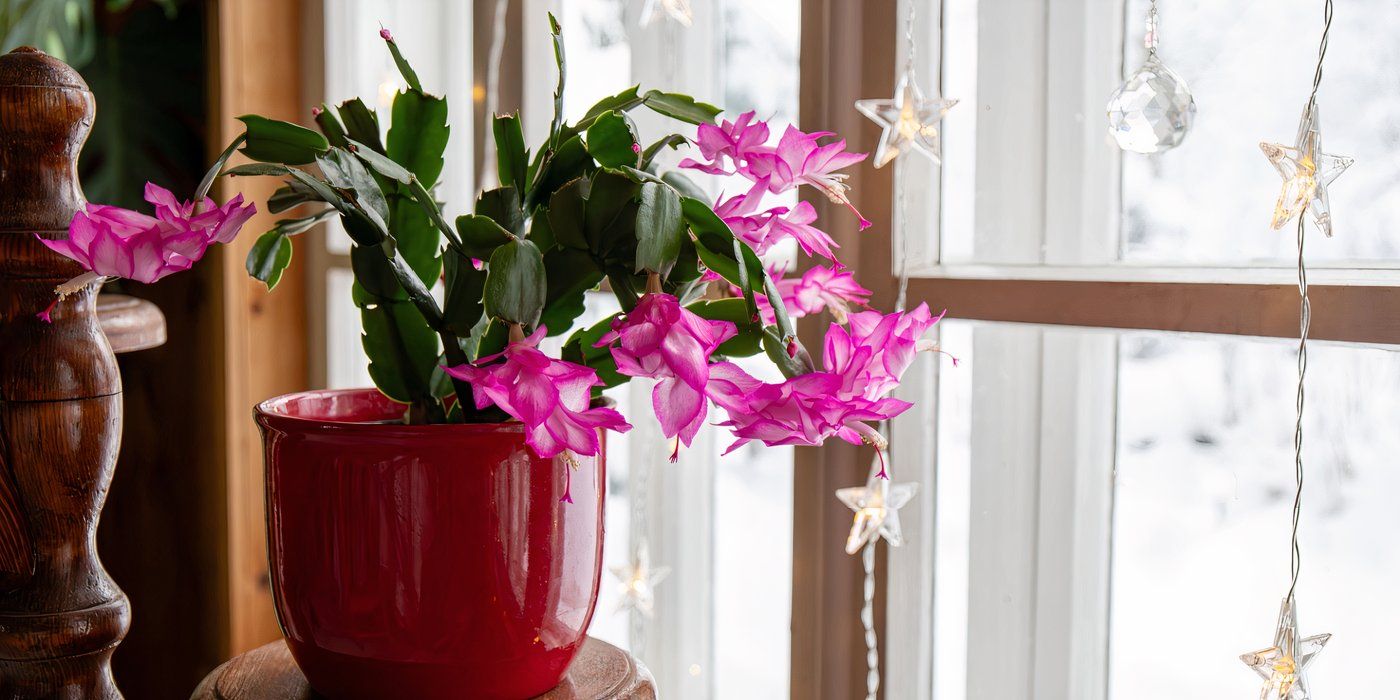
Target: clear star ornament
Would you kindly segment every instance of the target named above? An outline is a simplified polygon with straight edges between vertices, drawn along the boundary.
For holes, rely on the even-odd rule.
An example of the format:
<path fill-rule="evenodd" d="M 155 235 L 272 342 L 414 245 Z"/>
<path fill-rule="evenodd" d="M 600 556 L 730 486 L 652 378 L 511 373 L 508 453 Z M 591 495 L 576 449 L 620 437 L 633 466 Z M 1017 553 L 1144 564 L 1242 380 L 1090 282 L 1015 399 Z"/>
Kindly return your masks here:
<path fill-rule="evenodd" d="M 1122 150 L 1144 154 L 1153 154 L 1172 149 L 1181 144 L 1193 124 L 1197 109 L 1194 99 L 1183 79 L 1162 63 L 1157 54 L 1159 23 L 1155 0 L 1148 14 L 1144 44 L 1148 51 L 1147 59 L 1110 97 L 1107 107 L 1110 134 Z"/>
<path fill-rule="evenodd" d="M 1310 102 L 1301 119 L 1295 145 L 1290 147 L 1279 144 L 1262 142 L 1260 148 L 1284 181 L 1271 221 L 1271 227 L 1278 231 L 1289 221 L 1306 211 L 1310 213 L 1316 226 L 1328 237 L 1334 235 L 1327 187 L 1355 162 L 1352 158 L 1324 153 L 1321 148 L 1319 110 L 1315 102 Z"/>
<path fill-rule="evenodd" d="M 653 567 L 650 562 L 648 547 L 643 541 L 634 553 L 632 561 L 626 565 L 615 565 L 609 568 L 611 572 L 619 581 L 618 585 L 621 597 L 613 614 L 635 609 L 648 617 L 653 615 L 655 587 L 670 574 L 670 568 L 662 566 Z"/>
<path fill-rule="evenodd" d="M 893 483 L 872 468 L 865 486 L 844 488 L 836 491 L 837 498 L 855 513 L 845 548 L 846 553 L 854 554 L 867 544 L 882 537 L 892 546 L 900 546 L 903 541 L 898 513 L 898 509 L 908 504 L 917 492 L 917 483 Z"/>
<path fill-rule="evenodd" d="M 693 23 L 693 12 L 689 0 L 646 0 L 639 18 L 640 25 L 644 28 L 648 26 L 657 19 L 664 15 L 673 21 L 685 27 L 690 27 Z"/>
<path fill-rule="evenodd" d="M 1257 651 L 1241 655 L 1240 659 L 1260 676 L 1264 681 L 1259 700 L 1310 700 L 1305 671 L 1309 665 L 1330 639 L 1331 634 L 1319 634 L 1300 639 L 1293 597 L 1288 597 L 1282 602 L 1273 646 Z"/>
<path fill-rule="evenodd" d="M 873 165 L 879 169 L 909 151 L 919 151 L 937 164 L 941 162 L 941 145 L 938 124 L 959 100 L 938 98 L 926 99 L 918 86 L 912 65 L 909 65 L 899 79 L 892 99 L 861 99 L 854 104 L 857 110 L 882 127 L 883 131 L 874 156 Z"/>

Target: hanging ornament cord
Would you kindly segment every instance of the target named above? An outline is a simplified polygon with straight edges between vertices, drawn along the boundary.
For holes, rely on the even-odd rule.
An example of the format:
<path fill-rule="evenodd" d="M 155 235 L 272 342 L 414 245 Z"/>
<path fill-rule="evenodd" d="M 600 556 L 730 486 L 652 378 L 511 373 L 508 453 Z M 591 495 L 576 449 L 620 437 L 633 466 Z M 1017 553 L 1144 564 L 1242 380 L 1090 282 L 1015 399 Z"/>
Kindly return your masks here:
<path fill-rule="evenodd" d="M 1290 568 L 1291 578 L 1287 601 L 1293 601 L 1301 570 L 1301 550 L 1299 542 L 1299 527 L 1301 516 L 1303 487 L 1305 474 L 1303 456 L 1305 389 L 1305 381 L 1308 365 L 1308 342 L 1311 320 L 1311 312 L 1305 252 L 1305 216 L 1299 214 L 1296 237 L 1297 255 L 1297 280 L 1300 299 L 1299 326 L 1299 340 L 1297 354 L 1297 384 L 1295 406 L 1296 416 L 1294 442 L 1295 462 L 1295 497 L 1292 510 L 1292 523 L 1290 543 Z M 1309 113 L 1316 109 L 1317 95 L 1323 77 L 1323 64 L 1327 51 L 1333 17 L 1333 0 L 1324 0 L 1324 26 L 1309 101 L 1306 108 Z"/>
<path fill-rule="evenodd" d="M 629 526 L 631 544 L 630 561 L 635 570 L 643 560 L 650 562 L 649 552 L 643 553 L 649 546 L 647 538 L 647 528 L 649 481 L 650 469 L 643 467 L 639 471 L 634 481 Z M 645 653 L 647 625 L 647 611 L 633 606 L 628 612 L 629 634 L 629 646 L 634 656 Z"/>
<path fill-rule="evenodd" d="M 877 700 L 880 682 L 878 639 L 874 621 L 875 569 L 875 548 L 881 537 L 874 537 L 862 548 L 862 559 L 864 574 L 862 607 L 860 613 L 867 650 L 866 658 L 867 662 L 867 700 Z M 898 158 L 895 163 L 894 181 L 896 193 L 896 207 L 898 246 L 898 289 L 895 311 L 900 313 L 906 309 L 909 278 L 908 273 L 908 250 L 907 205 L 905 182 L 906 159 Z M 907 49 L 906 71 L 913 71 L 916 52 L 914 35 L 915 19 L 915 4 L 910 1 L 905 34 Z M 882 468 L 892 470 L 893 462 L 893 440 L 887 450 L 887 466 L 880 466 L 878 455 L 871 467 L 872 472 Z M 886 421 L 884 433 L 892 437 L 893 425 Z"/>

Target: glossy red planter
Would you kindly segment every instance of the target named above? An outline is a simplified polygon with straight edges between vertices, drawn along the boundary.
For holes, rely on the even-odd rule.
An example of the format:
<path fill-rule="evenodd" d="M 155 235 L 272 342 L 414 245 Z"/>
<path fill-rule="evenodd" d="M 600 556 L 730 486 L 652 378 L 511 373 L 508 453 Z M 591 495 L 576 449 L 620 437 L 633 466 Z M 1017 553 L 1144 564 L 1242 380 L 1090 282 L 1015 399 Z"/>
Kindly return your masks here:
<path fill-rule="evenodd" d="M 582 642 L 596 603 L 602 562 L 604 458 L 583 458 L 572 478 L 572 503 L 561 503 L 566 477 L 563 460 L 539 460 L 525 447 L 519 424 L 406 426 L 392 423 L 403 411 L 376 389 L 296 393 L 259 404 L 255 417 L 264 434 L 271 576 L 277 614 L 294 658 L 315 690 L 335 700 L 398 698 L 531 698 L 557 686 Z"/>

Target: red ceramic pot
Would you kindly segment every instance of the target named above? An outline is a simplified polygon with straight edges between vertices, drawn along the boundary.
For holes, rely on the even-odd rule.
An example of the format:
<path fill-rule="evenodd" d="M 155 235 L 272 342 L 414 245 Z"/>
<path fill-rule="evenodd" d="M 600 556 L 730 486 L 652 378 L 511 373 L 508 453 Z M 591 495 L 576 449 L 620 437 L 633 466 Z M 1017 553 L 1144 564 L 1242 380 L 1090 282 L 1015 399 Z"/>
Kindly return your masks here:
<path fill-rule="evenodd" d="M 315 690 L 335 700 L 399 698 L 532 698 L 558 685 L 582 642 L 596 603 L 602 562 L 604 458 L 582 458 L 572 476 L 571 503 L 562 503 L 568 468 L 562 459 L 538 459 L 526 448 L 520 424 L 410 426 L 396 423 L 404 409 L 372 389 L 297 393 L 266 401 L 255 408 L 265 445 L 271 579 L 279 620 L 294 658 Z"/>

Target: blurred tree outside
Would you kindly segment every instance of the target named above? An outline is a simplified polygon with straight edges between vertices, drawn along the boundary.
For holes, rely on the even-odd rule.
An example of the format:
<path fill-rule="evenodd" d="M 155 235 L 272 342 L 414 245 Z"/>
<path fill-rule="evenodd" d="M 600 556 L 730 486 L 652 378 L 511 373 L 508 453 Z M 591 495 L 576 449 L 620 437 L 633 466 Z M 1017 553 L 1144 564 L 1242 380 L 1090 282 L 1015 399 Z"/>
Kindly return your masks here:
<path fill-rule="evenodd" d="M 98 109 L 93 130 L 81 155 L 80 174 L 87 200 L 142 210 L 143 183 L 152 180 L 180 195 L 192 192 L 204 169 L 207 108 L 204 1 L 196 0 L 0 0 L 0 50 L 7 51 L 22 45 L 34 46 L 68 63 L 80 72 L 94 93 Z"/>

